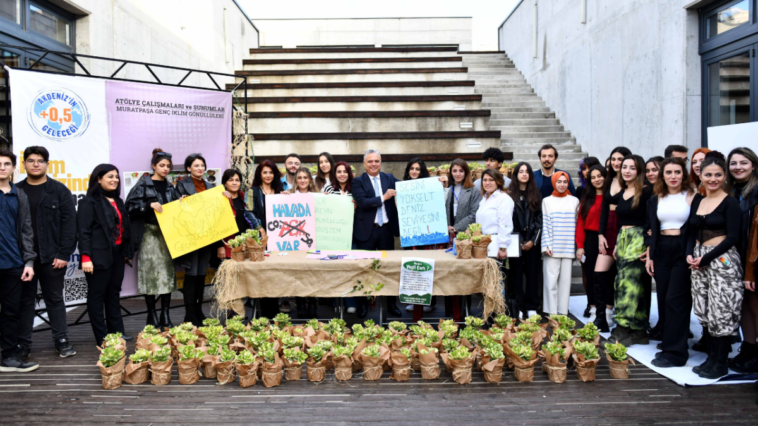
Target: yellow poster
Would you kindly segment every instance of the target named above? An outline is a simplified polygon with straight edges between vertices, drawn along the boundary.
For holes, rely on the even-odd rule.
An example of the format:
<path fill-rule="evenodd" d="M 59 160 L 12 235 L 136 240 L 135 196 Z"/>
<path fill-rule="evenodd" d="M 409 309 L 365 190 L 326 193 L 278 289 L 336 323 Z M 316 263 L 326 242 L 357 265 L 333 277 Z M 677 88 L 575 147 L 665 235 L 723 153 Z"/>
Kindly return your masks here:
<path fill-rule="evenodd" d="M 225 189 L 220 185 L 209 190 L 163 205 L 163 213 L 156 213 L 157 218 L 172 258 L 176 258 L 235 234 L 239 232 L 235 220 L 229 201 L 222 193 Z"/>

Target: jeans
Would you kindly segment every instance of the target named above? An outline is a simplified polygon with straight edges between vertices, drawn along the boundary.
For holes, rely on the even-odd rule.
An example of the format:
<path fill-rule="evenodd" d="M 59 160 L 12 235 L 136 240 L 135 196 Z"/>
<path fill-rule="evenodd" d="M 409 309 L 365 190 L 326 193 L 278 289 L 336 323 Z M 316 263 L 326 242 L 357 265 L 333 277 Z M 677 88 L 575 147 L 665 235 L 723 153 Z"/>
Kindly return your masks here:
<path fill-rule="evenodd" d="M 24 287 L 30 285 L 30 283 L 21 281 L 24 267 L 17 268 L 0 269 L 0 349 L 2 349 L 3 357 L 8 357 L 18 351 L 18 339 L 20 326 L 21 306 L 21 299 Z"/>
<path fill-rule="evenodd" d="M 34 264 L 34 277 L 30 284 L 24 287 L 21 303 L 21 310 L 19 344 L 31 346 L 33 329 L 38 282 L 41 288 L 47 314 L 52 331 L 52 336 L 54 341 L 66 338 L 68 329 L 64 296 L 64 281 L 67 268 L 54 269 L 52 264 L 42 264 L 38 258 Z"/>
<path fill-rule="evenodd" d="M 114 247 L 113 252 L 113 263 L 108 269 L 95 269 L 92 274 L 85 274 L 88 286 L 87 308 L 96 343 L 100 345 L 108 333 L 125 332 L 121 315 L 120 296 L 124 274 L 125 265 L 121 254 L 120 247 Z"/>

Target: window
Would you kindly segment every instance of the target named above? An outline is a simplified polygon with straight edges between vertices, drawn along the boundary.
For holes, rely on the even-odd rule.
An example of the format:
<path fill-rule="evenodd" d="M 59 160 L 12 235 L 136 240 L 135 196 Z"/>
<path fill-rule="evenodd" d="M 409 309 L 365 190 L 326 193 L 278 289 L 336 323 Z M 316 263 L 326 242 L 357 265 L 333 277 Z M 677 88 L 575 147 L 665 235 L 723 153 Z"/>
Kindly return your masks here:
<path fill-rule="evenodd" d="M 0 0 L 0 17 L 7 19 L 17 24 L 21 25 L 21 0 Z"/>
<path fill-rule="evenodd" d="M 30 9 L 29 25 L 31 30 L 67 45 L 71 45 L 70 34 L 70 26 L 69 22 L 56 15 L 31 4 Z"/>
<path fill-rule="evenodd" d="M 710 15 L 706 17 L 706 38 L 710 38 L 727 32 L 742 25 L 750 23 L 750 19 L 749 0 L 742 0 L 715 11 Z"/>
<path fill-rule="evenodd" d="M 740 54 L 708 65 L 708 99 L 709 107 L 708 126 L 716 126 L 751 122 L 751 62 L 750 51 Z"/>

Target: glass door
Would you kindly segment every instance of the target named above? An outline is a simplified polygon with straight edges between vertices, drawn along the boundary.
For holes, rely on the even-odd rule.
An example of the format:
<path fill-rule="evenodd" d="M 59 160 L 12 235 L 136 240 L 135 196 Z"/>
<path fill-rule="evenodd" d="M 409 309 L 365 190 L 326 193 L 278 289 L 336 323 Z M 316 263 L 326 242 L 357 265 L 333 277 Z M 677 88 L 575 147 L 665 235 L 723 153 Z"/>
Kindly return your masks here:
<path fill-rule="evenodd" d="M 10 104 L 7 98 L 8 91 L 6 87 L 8 83 L 7 77 L 7 71 L 1 66 L 0 67 L 0 131 L 3 131 L 0 135 L 0 147 L 5 148 L 9 148 L 10 126 Z M 8 65 L 12 67 L 18 67 L 21 59 L 17 54 L 0 49 L 0 65 Z"/>
<path fill-rule="evenodd" d="M 708 90 L 707 94 L 708 114 L 708 127 L 745 123 L 751 121 L 753 107 L 751 100 L 754 70 L 752 64 L 753 49 L 750 48 L 727 58 L 715 61 L 707 65 Z"/>

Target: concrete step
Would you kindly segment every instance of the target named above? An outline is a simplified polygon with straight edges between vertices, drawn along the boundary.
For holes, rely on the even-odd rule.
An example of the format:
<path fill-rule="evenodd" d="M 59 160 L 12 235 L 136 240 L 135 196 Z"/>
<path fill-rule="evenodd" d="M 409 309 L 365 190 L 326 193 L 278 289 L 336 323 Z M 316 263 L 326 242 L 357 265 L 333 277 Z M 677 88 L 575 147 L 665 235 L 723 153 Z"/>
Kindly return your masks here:
<path fill-rule="evenodd" d="M 491 125 L 493 122 L 493 120 L 506 120 L 529 119 L 550 119 L 555 118 L 555 113 L 547 111 L 548 112 L 518 112 L 491 114 Z"/>
<path fill-rule="evenodd" d="M 540 148 L 542 144 L 521 144 L 509 146 L 508 152 L 512 152 L 514 156 L 519 155 L 536 155 Z M 575 153 L 581 152 L 581 146 L 579 145 L 565 143 L 567 144 L 561 144 L 559 148 L 559 155 L 562 159 L 564 154 Z"/>
<path fill-rule="evenodd" d="M 404 102 L 400 101 L 368 102 L 301 102 L 295 101 L 267 103 L 248 103 L 248 110 L 261 112 L 268 111 L 384 111 L 406 111 L 429 110 L 455 110 L 459 109 L 468 110 L 477 110 L 481 109 L 481 101 L 465 101 L 447 100 L 445 101 L 433 101 L 429 102 L 417 101 Z M 442 95 L 438 98 L 444 98 Z"/>
<path fill-rule="evenodd" d="M 262 71 L 271 70 L 315 70 L 338 69 L 381 69 L 404 68 L 440 68 L 463 67 L 462 62 L 441 61 L 419 62 L 408 62 L 404 61 L 388 62 L 355 62 L 335 63 L 331 62 L 321 63 L 290 63 L 308 60 L 294 60 L 286 62 L 274 60 L 275 63 L 260 63 L 269 61 L 263 60 L 246 60 L 243 64 L 243 70 L 258 70 Z M 428 58 L 409 58 L 412 59 L 430 59 Z M 381 58 L 372 58 L 376 60 L 381 60 Z"/>
<path fill-rule="evenodd" d="M 303 70 L 304 74 L 276 74 L 248 75 L 248 84 L 253 83 L 340 83 L 365 82 L 447 81 L 460 81 L 468 79 L 466 73 L 447 68 L 431 71 L 433 69 L 425 68 L 416 70 L 404 68 L 395 70 L 391 69 L 373 70 L 369 69 L 355 70 Z M 319 73 L 319 71 L 328 71 L 333 73 L 327 74 Z M 239 71 L 236 73 L 245 72 L 256 72 L 254 71 Z M 340 73 L 343 71 L 356 71 L 347 73 Z M 465 71 L 465 67 L 457 69 Z M 385 71 L 383 72 L 370 72 L 372 71 Z"/>
<path fill-rule="evenodd" d="M 341 52 L 326 52 L 304 53 L 256 53 L 254 48 L 249 55 L 249 59 L 282 59 L 286 60 L 299 59 L 339 59 L 359 57 L 367 57 L 378 58 L 380 57 L 393 58 L 401 57 L 405 58 L 436 57 L 444 58 L 453 57 L 461 57 L 450 52 L 382 52 L 378 51 L 368 52 L 352 52 L 345 49 Z"/>
<path fill-rule="evenodd" d="M 560 159 L 555 163 L 555 167 L 559 169 L 568 171 L 572 178 L 577 178 L 576 171 L 578 170 L 579 160 L 569 160 L 565 161 Z M 541 166 L 539 161 L 536 155 L 521 157 L 514 156 L 513 159 L 508 161 L 513 162 L 520 162 L 522 161 L 530 163 L 530 164 L 535 171 Z"/>
<path fill-rule="evenodd" d="M 261 55 L 281 55 L 285 58 L 291 58 L 296 55 L 312 55 L 312 57 L 325 57 L 328 55 L 345 55 L 356 56 L 357 54 L 370 56 L 383 55 L 397 56 L 404 55 L 415 56 L 460 56 L 455 47 L 362 47 L 358 48 L 289 48 L 285 49 L 271 48 L 249 49 L 250 57 Z"/>
<path fill-rule="evenodd" d="M 449 87 L 349 87 L 319 88 L 287 89 L 256 89 L 247 91 L 248 96 L 273 97 L 338 96 L 440 96 L 463 95 L 470 95 L 474 94 L 474 86 L 451 86 Z M 243 91 L 238 91 L 237 96 L 243 96 Z M 251 85 L 248 87 L 254 87 L 258 85 Z"/>
<path fill-rule="evenodd" d="M 561 147 L 559 151 L 559 161 L 568 161 L 566 162 L 575 161 L 578 163 L 578 161 L 587 156 L 587 153 L 581 152 L 581 148 L 577 146 L 577 151 L 568 151 Z M 508 151 L 513 153 L 514 162 L 516 158 L 522 160 L 525 159 L 530 161 L 534 160 L 537 161 L 537 153 L 540 149 L 538 148 L 527 152 L 520 150 L 516 150 L 512 149 Z"/>
<path fill-rule="evenodd" d="M 317 112 L 251 113 L 248 122 L 248 128 L 251 133 L 293 133 L 356 132 L 418 132 L 465 131 L 484 131 L 489 130 L 489 111 L 480 110 L 478 111 L 351 111 Z"/>
<path fill-rule="evenodd" d="M 543 126 L 539 125 L 529 126 L 494 126 L 490 125 L 493 130 L 500 130 L 505 137 L 511 134 L 517 134 L 532 133 L 537 135 L 546 134 L 559 133 L 564 130 L 562 125 L 547 125 Z"/>
<path fill-rule="evenodd" d="M 497 120 L 490 118 L 490 125 L 492 129 L 501 129 L 505 127 L 538 126 L 554 126 L 560 124 L 559 120 L 554 118 L 528 118 L 506 119 L 497 119 Z"/>
<path fill-rule="evenodd" d="M 510 147 L 515 146 L 528 144 L 532 143 L 541 145 L 548 144 L 558 145 L 568 143 L 575 144 L 576 142 L 575 138 L 571 137 L 541 137 L 537 138 L 533 137 L 513 137 L 513 135 L 508 135 L 508 137 L 501 137 L 501 145 L 505 151 L 510 151 Z"/>
<path fill-rule="evenodd" d="M 533 106 L 516 106 L 505 108 L 501 107 L 497 108 L 489 108 L 492 112 L 492 118 L 507 118 L 506 114 L 517 113 L 535 113 L 542 112 L 547 113 L 552 111 L 545 106 L 543 102 L 541 107 L 536 101 Z"/>
<path fill-rule="evenodd" d="M 515 69 L 515 65 L 506 65 L 498 64 L 490 66 L 483 65 L 479 64 L 462 64 L 462 66 L 466 66 L 470 71 L 476 75 L 485 75 L 496 72 L 499 72 L 503 70 Z"/>

